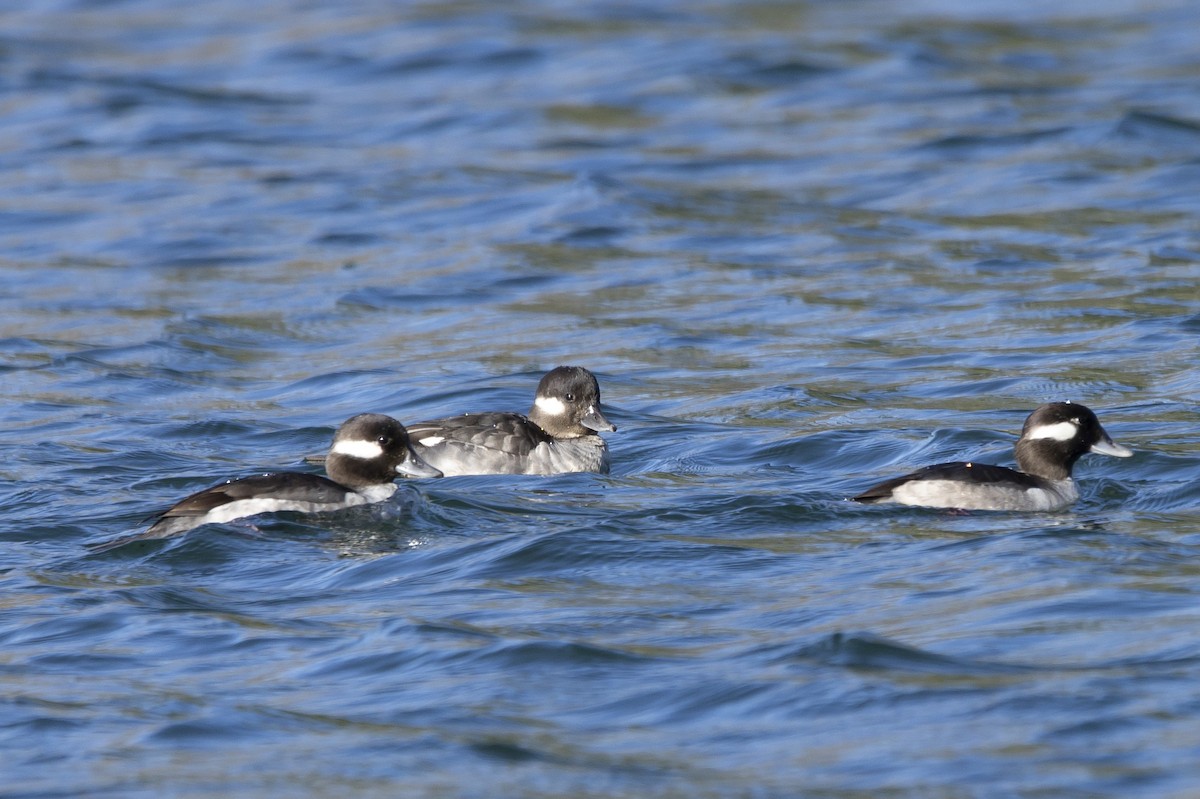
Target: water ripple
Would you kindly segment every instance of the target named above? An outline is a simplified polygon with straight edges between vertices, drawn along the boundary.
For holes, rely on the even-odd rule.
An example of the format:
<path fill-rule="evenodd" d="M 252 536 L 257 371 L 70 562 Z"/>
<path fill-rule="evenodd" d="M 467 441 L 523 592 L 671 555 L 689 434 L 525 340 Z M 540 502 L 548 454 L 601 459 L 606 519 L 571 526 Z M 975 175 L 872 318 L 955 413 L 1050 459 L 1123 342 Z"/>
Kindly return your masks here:
<path fill-rule="evenodd" d="M 7 792 L 15 796 L 285 794 L 381 796 L 957 796 L 980 784 L 1001 795 L 1188 796 L 1197 793 L 1195 596 L 1200 460 L 1196 426 L 1197 218 L 1196 10 L 1187 4 L 805 3 L 449 4 L 128 2 L 6 5 L 0 12 L 5 124 L 0 129 L 0 434 L 6 455 L 0 474 L 0 712 Z M 477 410 L 528 411 L 539 376 L 558 363 L 582 363 L 600 375 L 613 462 L 610 474 L 410 481 L 385 504 L 312 518 L 283 514 L 90 553 L 85 545 L 120 538 L 190 490 L 265 469 L 309 469 L 341 420 L 365 410 L 413 420 Z M 862 507 L 845 499 L 883 476 L 944 459 L 1009 462 L 1022 419 L 1041 401 L 1087 402 L 1135 457 L 1079 462 L 1080 502 L 1064 513 L 1019 515 Z"/>

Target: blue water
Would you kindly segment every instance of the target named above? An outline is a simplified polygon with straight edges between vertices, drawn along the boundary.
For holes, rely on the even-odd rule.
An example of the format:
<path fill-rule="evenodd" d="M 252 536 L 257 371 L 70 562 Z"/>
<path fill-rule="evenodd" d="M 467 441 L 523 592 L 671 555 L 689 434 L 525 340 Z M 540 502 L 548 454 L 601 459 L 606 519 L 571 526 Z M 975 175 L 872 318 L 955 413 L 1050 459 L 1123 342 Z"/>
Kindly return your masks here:
<path fill-rule="evenodd" d="M 403 796 L 408 797 L 1188 797 L 1200 795 L 1200 368 L 1200 5 L 1172 0 L 1065 2 L 472 2 L 58 0 L 0 6 L 0 738 L 3 797 Z M 134 531 L 174 499 L 228 477 L 302 464 L 349 414 L 376 410 L 410 421 L 469 410 L 527 410 L 540 374 L 562 362 L 596 371 L 613 432 L 611 475 L 414 481 L 385 506 L 314 519 L 289 516 L 204 528 L 176 540 L 91 554 L 85 545 Z M 860 507 L 844 499 L 880 479 L 940 459 L 1010 462 L 1014 434 L 1034 405 L 1059 398 L 1089 404 L 1133 459 L 1086 457 L 1076 469 L 1082 498 L 1069 512 L 1023 515 Z"/>

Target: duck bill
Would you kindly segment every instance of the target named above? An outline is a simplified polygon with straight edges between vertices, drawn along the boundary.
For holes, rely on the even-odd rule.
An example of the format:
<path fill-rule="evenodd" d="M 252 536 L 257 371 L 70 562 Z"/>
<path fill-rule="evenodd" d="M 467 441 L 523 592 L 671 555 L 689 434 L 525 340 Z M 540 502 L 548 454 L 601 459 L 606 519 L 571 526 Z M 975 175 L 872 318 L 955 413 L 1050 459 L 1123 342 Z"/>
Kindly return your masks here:
<path fill-rule="evenodd" d="M 596 406 L 591 406 L 580 420 L 580 423 L 585 427 L 594 431 L 604 431 L 615 432 L 618 428 L 606 419 Z"/>
<path fill-rule="evenodd" d="M 423 460 L 410 446 L 408 450 L 408 455 L 406 459 L 395 467 L 398 474 L 406 477 L 417 478 L 438 478 L 443 477 L 443 473 Z"/>
<path fill-rule="evenodd" d="M 1133 455 L 1132 450 L 1115 443 L 1103 429 L 1101 431 L 1101 439 L 1091 446 L 1090 452 L 1116 457 L 1129 457 Z"/>

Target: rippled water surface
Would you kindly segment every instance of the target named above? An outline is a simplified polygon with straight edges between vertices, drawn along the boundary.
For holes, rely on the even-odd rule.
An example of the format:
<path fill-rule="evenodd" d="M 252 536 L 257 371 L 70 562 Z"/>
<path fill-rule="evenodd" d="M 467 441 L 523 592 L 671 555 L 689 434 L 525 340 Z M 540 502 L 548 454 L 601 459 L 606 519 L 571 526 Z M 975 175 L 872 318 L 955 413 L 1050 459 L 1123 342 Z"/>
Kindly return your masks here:
<path fill-rule="evenodd" d="M 57 0 L 0 6 L 0 733 L 4 796 L 815 797 L 1191 797 L 1200 794 L 1200 369 L 1200 6 L 1186 2 L 411 2 Z M 611 475 L 413 481 L 381 508 L 205 527 L 179 539 L 90 554 L 85 545 L 140 529 L 145 518 L 181 496 L 227 477 L 304 463 L 351 413 L 378 410 L 409 421 L 469 410 L 527 410 L 539 375 L 562 362 L 596 371 L 613 432 Z M 844 499 L 881 478 L 942 459 L 1010 462 L 1014 434 L 1034 405 L 1059 398 L 1089 404 L 1133 459 L 1083 458 L 1078 504 L 1058 514 L 973 514 L 858 506 Z"/>

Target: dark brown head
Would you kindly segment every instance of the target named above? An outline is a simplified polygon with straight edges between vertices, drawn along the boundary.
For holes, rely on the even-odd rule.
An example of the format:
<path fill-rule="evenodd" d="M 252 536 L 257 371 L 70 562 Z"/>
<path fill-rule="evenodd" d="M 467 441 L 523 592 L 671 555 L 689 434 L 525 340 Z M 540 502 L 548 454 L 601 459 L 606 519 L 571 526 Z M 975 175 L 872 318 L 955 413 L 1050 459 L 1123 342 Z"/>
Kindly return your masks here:
<path fill-rule="evenodd" d="M 353 416 L 341 425 L 335 435 L 326 462 L 326 471 L 330 478 L 343 485 L 354 488 L 390 482 L 400 475 L 412 477 L 442 477 L 441 472 L 428 464 L 412 449 L 406 429 L 396 420 L 386 415 L 366 413 Z"/>
<path fill-rule="evenodd" d="M 1128 457 L 1134 453 L 1128 449 L 1114 443 L 1092 411 L 1085 406 L 1068 402 L 1056 402 L 1042 405 L 1033 411 L 1026 420 L 1019 440 L 1016 445 L 1016 461 L 1021 471 L 1049 479 L 1058 480 L 1069 478 L 1074 464 L 1085 453 L 1092 452 L 1118 457 Z"/>
<path fill-rule="evenodd" d="M 600 390 L 595 376 L 585 368 L 573 366 L 559 366 L 546 374 L 539 383 L 533 407 L 528 417 L 546 432 L 557 438 L 575 438 L 593 434 L 598 431 L 616 431 L 616 427 L 604 417 L 600 409 Z"/>

